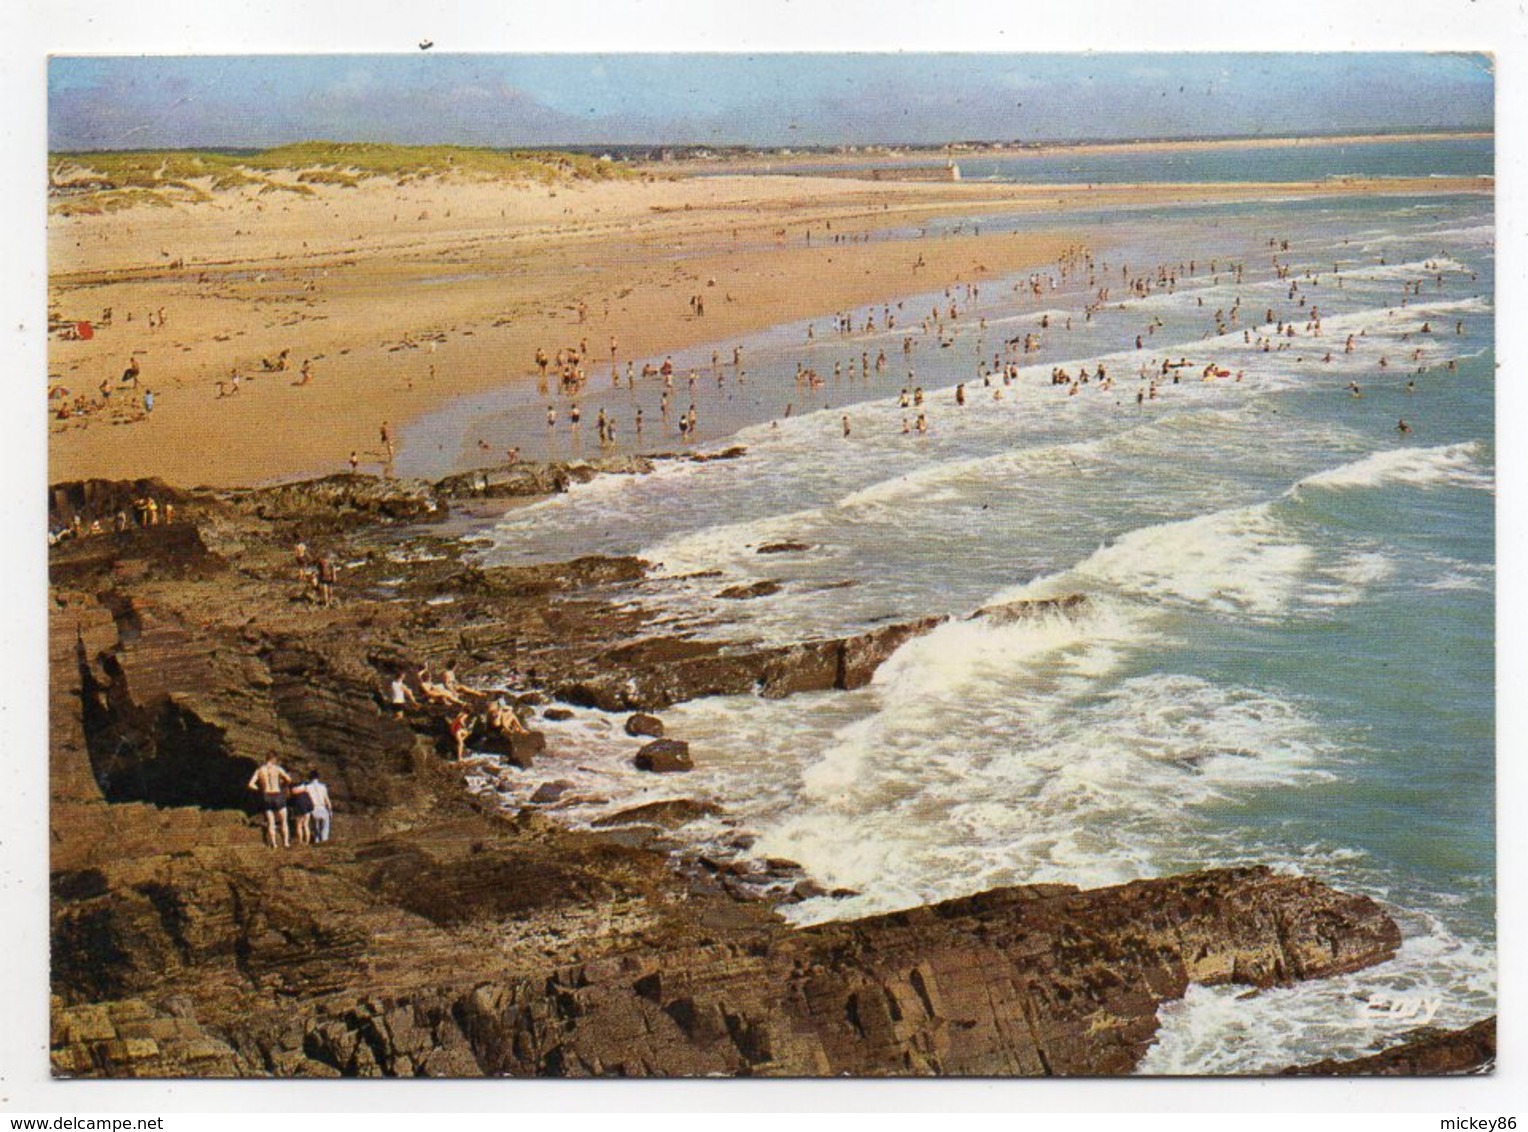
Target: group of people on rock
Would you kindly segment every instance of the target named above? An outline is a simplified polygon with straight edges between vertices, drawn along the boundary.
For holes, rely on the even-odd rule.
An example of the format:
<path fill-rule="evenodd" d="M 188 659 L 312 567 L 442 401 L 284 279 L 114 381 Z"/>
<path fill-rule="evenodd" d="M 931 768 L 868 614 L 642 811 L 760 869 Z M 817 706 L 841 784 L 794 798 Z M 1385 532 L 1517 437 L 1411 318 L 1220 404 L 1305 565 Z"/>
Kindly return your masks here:
<path fill-rule="evenodd" d="M 175 518 L 174 502 L 166 499 L 162 504 L 151 495 L 146 493 L 133 498 L 130 505 L 133 513 L 131 520 L 125 508 L 119 508 L 109 521 L 113 532 L 121 536 L 135 526 L 139 529 L 171 525 Z M 49 527 L 49 544 L 56 545 L 70 539 L 79 539 L 97 536 L 108 533 L 101 517 L 95 516 L 87 521 L 80 513 L 74 512 L 68 522 Z"/>
<path fill-rule="evenodd" d="M 456 762 L 466 758 L 467 745 L 472 736 L 480 731 L 508 738 L 526 734 L 527 730 L 512 706 L 503 697 L 469 687 L 458 681 L 452 663 L 442 670 L 439 680 L 433 678 L 428 664 L 415 670 L 399 669 L 389 684 L 386 698 L 396 718 L 402 718 L 410 708 L 443 707 L 449 711 L 445 724 L 447 734 L 453 746 Z"/>
<path fill-rule="evenodd" d="M 261 810 L 265 818 L 266 843 L 274 850 L 279 840 L 282 847 L 290 848 L 293 830 L 300 845 L 321 844 L 330 840 L 333 805 L 330 793 L 318 770 L 312 768 L 305 779 L 298 780 L 279 764 L 273 751 L 249 779 L 248 788 L 259 793 Z"/>

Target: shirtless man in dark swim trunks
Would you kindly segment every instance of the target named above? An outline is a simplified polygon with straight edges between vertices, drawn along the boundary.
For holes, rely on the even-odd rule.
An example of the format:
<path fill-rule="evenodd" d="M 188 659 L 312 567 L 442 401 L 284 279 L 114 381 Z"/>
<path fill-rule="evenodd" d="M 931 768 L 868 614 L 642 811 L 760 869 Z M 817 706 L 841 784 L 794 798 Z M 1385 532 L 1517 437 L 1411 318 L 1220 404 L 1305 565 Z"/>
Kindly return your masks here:
<path fill-rule="evenodd" d="M 266 762 L 256 770 L 248 785 L 250 789 L 257 790 L 261 793 L 262 805 L 266 818 L 268 841 L 271 847 L 275 849 L 278 825 L 283 846 L 290 848 L 289 831 L 286 819 L 286 798 L 285 787 L 294 780 L 276 761 L 276 756 L 273 752 L 267 758 Z"/>

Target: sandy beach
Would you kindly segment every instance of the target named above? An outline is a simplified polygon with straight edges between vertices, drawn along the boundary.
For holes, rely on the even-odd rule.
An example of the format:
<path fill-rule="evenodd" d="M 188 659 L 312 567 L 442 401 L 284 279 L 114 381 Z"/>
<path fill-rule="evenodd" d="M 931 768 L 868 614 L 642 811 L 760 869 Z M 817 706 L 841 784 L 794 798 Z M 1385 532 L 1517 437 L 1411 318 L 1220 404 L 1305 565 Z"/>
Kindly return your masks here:
<path fill-rule="evenodd" d="M 1481 189 L 1475 180 L 1428 179 L 1302 184 L 1046 186 L 876 183 L 819 177 L 645 177 L 610 182 L 545 185 L 369 178 L 356 187 L 310 185 L 307 192 L 218 191 L 199 202 L 144 205 L 93 215 L 55 206 L 49 233 L 49 311 L 58 321 L 95 323 L 90 340 L 50 339 L 49 385 L 94 398 L 136 358 L 141 371 L 139 395 L 116 390 L 105 410 L 50 422 L 49 479 L 157 476 L 176 484 L 232 485 L 343 470 L 352 451 L 372 470 L 382 461 L 381 424 L 393 431 L 463 395 L 536 378 L 535 352 L 587 343 L 591 379 L 608 373 L 612 338 L 618 367 L 778 324 L 1051 263 L 1067 248 L 1088 241 L 1065 217 L 1070 210 L 1172 202 L 1274 199 L 1327 194 L 1447 192 Z M 930 218 L 1001 212 L 1055 213 L 1056 223 L 1026 233 L 915 238 Z M 239 393 L 220 397 L 217 383 L 239 373 Z M 289 368 L 268 373 L 261 363 L 284 352 Z M 155 395 L 152 413 L 142 413 L 141 391 Z M 299 385 L 303 361 L 311 361 L 311 380 Z"/>

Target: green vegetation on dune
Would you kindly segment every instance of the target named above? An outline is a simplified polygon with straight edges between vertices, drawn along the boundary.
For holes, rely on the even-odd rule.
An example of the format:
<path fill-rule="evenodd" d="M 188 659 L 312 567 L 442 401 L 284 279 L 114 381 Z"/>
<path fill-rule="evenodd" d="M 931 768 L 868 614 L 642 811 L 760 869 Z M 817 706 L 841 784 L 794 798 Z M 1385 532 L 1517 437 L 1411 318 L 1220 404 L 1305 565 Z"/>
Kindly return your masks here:
<path fill-rule="evenodd" d="M 310 141 L 254 152 L 231 152 L 188 150 L 150 151 L 103 151 L 54 154 L 50 156 L 50 191 L 70 198 L 56 206 L 61 212 L 90 212 L 117 207 L 158 194 L 157 204 L 205 199 L 206 193 L 195 184 L 205 180 L 213 191 L 251 187 L 263 193 L 286 191 L 311 195 L 314 184 L 354 188 L 367 177 L 406 179 L 450 176 L 478 180 L 528 181 L 546 184 L 578 180 L 605 180 L 633 176 L 626 167 L 585 155 L 551 151 L 517 151 L 451 146 L 418 146 Z"/>
<path fill-rule="evenodd" d="M 360 175 L 427 176 L 450 174 L 498 179 L 553 181 L 571 179 L 609 179 L 631 175 L 613 163 L 585 155 L 550 151 L 518 151 L 452 146 L 405 146 L 371 143 L 349 143 L 315 141 L 292 144 L 265 151 L 243 160 L 243 164 L 255 169 L 306 169 L 315 167 L 354 171 Z"/>

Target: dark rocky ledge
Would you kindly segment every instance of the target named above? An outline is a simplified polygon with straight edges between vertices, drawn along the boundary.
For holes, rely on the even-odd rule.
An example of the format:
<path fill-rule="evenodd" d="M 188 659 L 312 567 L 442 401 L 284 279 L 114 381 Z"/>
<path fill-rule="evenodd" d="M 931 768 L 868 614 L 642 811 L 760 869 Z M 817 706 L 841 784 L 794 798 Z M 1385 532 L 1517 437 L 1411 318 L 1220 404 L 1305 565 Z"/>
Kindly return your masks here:
<path fill-rule="evenodd" d="M 1459 1030 L 1445 1030 L 1427 1027 L 1412 1031 L 1401 1043 L 1374 1054 L 1346 1061 L 1328 1060 L 1284 1070 L 1284 1076 L 1428 1076 L 1477 1074 L 1494 1070 L 1496 1055 L 1496 1020 L 1494 1016 Z"/>
<path fill-rule="evenodd" d="M 923 1074 L 1115 1074 L 1133 1069 L 1156 1032 L 1156 1008 L 1195 982 L 1271 986 L 1350 971 L 1390 958 L 1400 943 L 1396 926 L 1375 902 L 1264 869 L 1219 870 L 1081 893 L 1063 886 L 1015 887 L 850 923 L 794 931 L 764 902 L 739 902 L 612 830 L 573 834 L 530 812 L 510 819 L 465 792 L 437 710 L 388 711 L 380 691 L 398 667 L 451 660 L 468 682 L 519 670 L 515 700 L 526 715 L 549 694 L 626 711 L 729 690 L 775 695 L 862 686 L 900 643 L 939 624 L 938 617 L 784 649 L 714 644 L 648 623 L 632 601 L 646 568 L 634 558 L 593 558 L 543 567 L 485 568 L 458 538 L 434 534 L 456 488 L 338 477 L 253 491 L 178 493 L 175 525 L 66 542 L 53 550 L 50 618 L 53 1066 L 62 1075 Z M 293 770 L 320 768 L 336 799 L 334 843 L 289 851 L 263 848 L 245 782 L 269 752 Z M 336 605 L 322 608 L 298 576 L 290 549 L 297 534 L 342 565 Z M 54 498 L 79 508 L 154 487 L 61 484 Z M 548 798 L 562 791 L 555 740 L 523 751 Z M 677 803 L 625 815 L 660 827 L 685 819 Z"/>
<path fill-rule="evenodd" d="M 687 925 L 689 938 L 639 937 L 581 962 L 567 956 L 487 962 L 473 951 L 500 933 L 513 939 L 606 903 L 630 915 L 624 881 L 601 878 L 587 853 L 570 863 L 514 840 L 453 854 L 397 838 L 362 846 L 328 870 L 251 862 L 217 874 L 190 862 L 160 868 L 155 880 L 95 896 L 81 879 L 71 907 L 94 908 L 101 943 L 148 960 L 118 995 L 96 993 L 79 1005 L 56 1004 L 55 1065 L 69 1073 L 373 1075 L 1094 1075 L 1130 1073 L 1156 1035 L 1156 1009 L 1195 982 L 1271 986 L 1353 970 L 1392 957 L 1400 939 L 1394 924 L 1374 902 L 1263 869 L 1224 870 L 1084 892 L 1053 885 L 1005 889 L 910 911 L 796 931 L 765 921 Z M 218 988 L 245 1005 L 236 1015 L 206 1000 Z M 603 868 L 619 878 L 623 861 L 613 851 Z"/>

